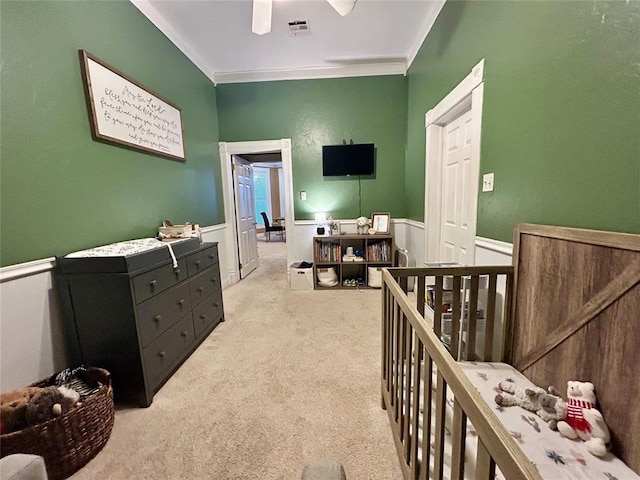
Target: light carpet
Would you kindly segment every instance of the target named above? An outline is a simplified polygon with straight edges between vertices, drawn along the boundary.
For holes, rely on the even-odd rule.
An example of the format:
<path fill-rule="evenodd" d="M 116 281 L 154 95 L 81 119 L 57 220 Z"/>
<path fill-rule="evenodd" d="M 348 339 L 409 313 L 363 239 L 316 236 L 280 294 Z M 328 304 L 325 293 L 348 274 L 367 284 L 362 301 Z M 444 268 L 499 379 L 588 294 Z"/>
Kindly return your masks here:
<path fill-rule="evenodd" d="M 320 459 L 335 459 L 344 465 L 349 480 L 366 479 L 394 480 L 402 478 L 386 412 L 380 406 L 380 290 L 290 291 L 287 280 L 285 243 L 280 242 L 259 242 L 260 266 L 244 280 L 224 290 L 223 295 L 226 322 L 219 325 L 155 396 L 150 408 L 118 408 L 111 438 L 103 450 L 87 465 L 73 476 L 73 480 L 92 479 L 285 479 L 299 479 L 305 463 Z"/>

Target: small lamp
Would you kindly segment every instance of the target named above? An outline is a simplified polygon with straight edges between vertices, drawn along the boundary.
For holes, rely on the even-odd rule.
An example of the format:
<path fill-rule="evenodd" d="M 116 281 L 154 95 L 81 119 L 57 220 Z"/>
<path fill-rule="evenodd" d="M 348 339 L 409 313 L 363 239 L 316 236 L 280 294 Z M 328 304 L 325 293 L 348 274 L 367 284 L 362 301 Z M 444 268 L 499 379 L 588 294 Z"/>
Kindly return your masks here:
<path fill-rule="evenodd" d="M 325 233 L 325 227 L 324 225 L 326 221 L 326 213 L 324 212 L 316 212 L 315 215 L 315 222 L 318 224 L 317 229 L 317 234 L 320 235 L 324 235 Z"/>

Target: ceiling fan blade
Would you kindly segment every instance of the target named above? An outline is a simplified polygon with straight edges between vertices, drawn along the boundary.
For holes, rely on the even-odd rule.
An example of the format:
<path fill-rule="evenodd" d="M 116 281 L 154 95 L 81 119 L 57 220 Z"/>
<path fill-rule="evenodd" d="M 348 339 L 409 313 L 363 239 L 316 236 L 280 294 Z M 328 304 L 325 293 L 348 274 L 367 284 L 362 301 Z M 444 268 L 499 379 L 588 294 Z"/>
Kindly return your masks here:
<path fill-rule="evenodd" d="M 262 35 L 270 32 L 271 28 L 272 8 L 272 0 L 253 0 L 252 32 L 257 34 Z"/>
<path fill-rule="evenodd" d="M 328 3 L 342 16 L 349 14 L 353 9 L 355 5 L 357 0 L 327 0 Z"/>

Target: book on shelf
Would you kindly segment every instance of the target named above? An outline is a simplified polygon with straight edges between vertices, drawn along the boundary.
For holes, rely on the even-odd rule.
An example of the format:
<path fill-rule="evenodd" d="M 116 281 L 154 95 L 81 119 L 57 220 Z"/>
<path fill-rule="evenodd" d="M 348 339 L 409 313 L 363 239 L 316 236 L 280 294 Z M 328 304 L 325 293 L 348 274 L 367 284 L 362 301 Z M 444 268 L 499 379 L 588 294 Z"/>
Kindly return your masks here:
<path fill-rule="evenodd" d="M 382 241 L 378 243 L 367 245 L 367 257 L 369 262 L 390 262 L 390 241 Z"/>

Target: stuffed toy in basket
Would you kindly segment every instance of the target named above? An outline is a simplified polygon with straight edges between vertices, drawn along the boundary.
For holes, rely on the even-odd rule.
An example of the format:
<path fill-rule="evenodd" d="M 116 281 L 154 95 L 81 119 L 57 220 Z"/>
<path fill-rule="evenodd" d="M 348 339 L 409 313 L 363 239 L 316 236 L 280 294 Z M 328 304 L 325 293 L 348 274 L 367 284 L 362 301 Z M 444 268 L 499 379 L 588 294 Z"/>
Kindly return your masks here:
<path fill-rule="evenodd" d="M 76 405 L 56 411 L 57 405 L 52 409 L 57 412 L 49 420 L 31 425 L 16 431 L 0 435 L 0 458 L 15 453 L 25 453 L 38 455 L 44 458 L 49 480 L 55 480 L 67 478 L 91 460 L 104 446 L 108 440 L 112 430 L 114 421 L 114 411 L 113 394 L 110 375 L 105 369 L 90 367 L 78 367 L 74 369 L 69 369 L 30 386 L 45 389 L 52 386 L 70 387 L 78 392 L 80 400 Z"/>

